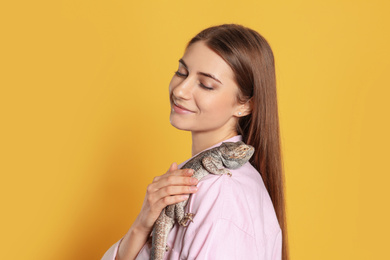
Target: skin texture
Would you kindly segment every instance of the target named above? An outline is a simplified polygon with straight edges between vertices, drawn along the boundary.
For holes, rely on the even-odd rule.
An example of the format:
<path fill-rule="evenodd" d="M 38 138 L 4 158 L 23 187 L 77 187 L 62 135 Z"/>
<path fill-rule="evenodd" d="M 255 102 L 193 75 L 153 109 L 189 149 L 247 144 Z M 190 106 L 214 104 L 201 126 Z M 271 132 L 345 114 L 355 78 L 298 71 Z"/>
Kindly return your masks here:
<path fill-rule="evenodd" d="M 173 126 L 182 130 L 191 131 L 192 137 L 192 156 L 218 143 L 237 135 L 235 128 L 238 118 L 250 114 L 250 103 L 242 104 L 238 103 L 239 90 L 234 78 L 233 72 L 227 63 L 201 41 L 193 44 L 187 49 L 182 58 L 187 67 L 180 63 L 178 70 L 179 74 L 174 74 L 169 85 L 169 91 L 171 106 L 170 122 Z M 165 207 L 187 200 L 189 195 L 197 191 L 195 186 L 199 181 L 195 178 L 191 178 L 193 170 L 177 169 L 177 164 L 173 163 L 165 174 L 155 177 L 152 183 L 148 185 L 144 201 L 139 214 L 133 224 L 123 238 L 120 244 L 116 260 L 134 259 L 148 239 L 152 231 L 153 225 Z M 177 113 L 174 109 L 174 101 L 192 112 L 186 113 Z M 202 72 L 214 75 L 222 84 L 199 73 Z M 200 83 L 214 89 L 210 90 L 204 88 Z"/>
<path fill-rule="evenodd" d="M 178 69 L 171 81 L 169 87 L 172 111 L 171 109 L 170 121 L 173 126 L 182 130 L 187 130 L 192 132 L 192 141 L 193 145 L 192 154 L 196 154 L 205 149 L 213 145 L 236 135 L 235 127 L 237 123 L 238 117 L 247 115 L 250 111 L 250 103 L 240 104 L 237 98 L 239 94 L 239 89 L 235 81 L 233 72 L 229 65 L 217 54 L 210 49 L 202 40 L 189 46 L 182 58 L 185 64 L 180 61 Z M 186 108 L 190 112 L 183 114 L 175 111 L 175 103 L 180 106 Z M 214 75 L 221 83 L 215 80 L 198 73 L 205 73 Z M 241 115 L 237 114 L 241 111 Z"/>

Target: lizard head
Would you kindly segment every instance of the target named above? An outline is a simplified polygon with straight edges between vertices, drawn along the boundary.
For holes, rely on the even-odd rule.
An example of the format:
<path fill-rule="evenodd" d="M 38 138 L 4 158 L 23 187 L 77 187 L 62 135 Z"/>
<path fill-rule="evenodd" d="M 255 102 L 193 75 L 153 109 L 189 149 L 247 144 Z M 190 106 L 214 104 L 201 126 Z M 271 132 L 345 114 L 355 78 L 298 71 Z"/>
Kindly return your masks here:
<path fill-rule="evenodd" d="M 244 164 L 250 159 L 254 152 L 254 148 L 250 145 L 248 145 L 241 141 L 237 142 L 223 142 L 219 148 L 221 155 L 222 161 L 225 166 L 226 167 L 230 169 L 236 169 L 238 168 Z"/>

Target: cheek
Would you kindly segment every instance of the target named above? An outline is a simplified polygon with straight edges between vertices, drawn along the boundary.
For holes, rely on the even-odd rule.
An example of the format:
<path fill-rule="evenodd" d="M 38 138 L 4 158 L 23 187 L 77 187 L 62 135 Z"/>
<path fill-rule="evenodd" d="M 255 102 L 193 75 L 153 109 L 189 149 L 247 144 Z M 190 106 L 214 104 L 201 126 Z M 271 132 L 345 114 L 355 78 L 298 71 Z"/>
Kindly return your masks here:
<path fill-rule="evenodd" d="M 210 117 L 218 119 L 219 118 L 225 118 L 231 116 L 232 114 L 234 104 L 234 99 L 228 95 L 218 95 L 220 96 L 215 96 L 201 99 L 199 102 L 199 106 L 202 112 L 210 116 Z"/>
<path fill-rule="evenodd" d="M 174 81 L 175 81 L 174 77 L 173 76 L 169 84 L 169 93 L 171 93 L 173 88 Z"/>

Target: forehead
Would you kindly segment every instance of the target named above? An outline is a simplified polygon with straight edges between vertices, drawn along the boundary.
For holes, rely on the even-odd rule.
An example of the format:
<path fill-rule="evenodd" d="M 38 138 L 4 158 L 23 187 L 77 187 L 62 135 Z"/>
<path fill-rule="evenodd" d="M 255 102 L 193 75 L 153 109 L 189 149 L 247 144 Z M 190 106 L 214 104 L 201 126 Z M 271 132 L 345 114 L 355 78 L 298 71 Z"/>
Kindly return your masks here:
<path fill-rule="evenodd" d="M 230 82 L 234 81 L 234 74 L 232 70 L 225 60 L 212 50 L 202 41 L 198 41 L 188 47 L 184 54 L 182 58 L 188 67 L 189 71 L 210 73 L 217 77 L 224 85 L 224 82 Z"/>

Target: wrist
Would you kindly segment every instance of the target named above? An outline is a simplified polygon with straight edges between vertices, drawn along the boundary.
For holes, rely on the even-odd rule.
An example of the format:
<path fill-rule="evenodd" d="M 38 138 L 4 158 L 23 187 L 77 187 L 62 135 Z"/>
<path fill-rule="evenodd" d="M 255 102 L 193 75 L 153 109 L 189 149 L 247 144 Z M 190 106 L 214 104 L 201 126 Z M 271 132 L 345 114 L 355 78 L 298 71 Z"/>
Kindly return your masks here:
<path fill-rule="evenodd" d="M 150 234 L 150 232 L 145 231 L 145 229 L 141 226 L 137 225 L 134 223 L 123 238 L 119 245 L 118 252 L 118 257 L 115 259 L 135 259 L 137 255 L 146 242 Z"/>
<path fill-rule="evenodd" d="M 138 236 L 143 236 L 148 237 L 150 234 L 152 230 L 153 229 L 148 228 L 143 225 L 142 225 L 141 221 L 137 218 L 134 222 L 132 226 L 129 231 L 129 232 L 137 235 Z"/>
<path fill-rule="evenodd" d="M 131 227 L 129 231 L 130 235 L 130 236 L 143 237 L 147 238 L 150 235 L 151 231 L 147 229 L 140 225 L 135 225 Z"/>

